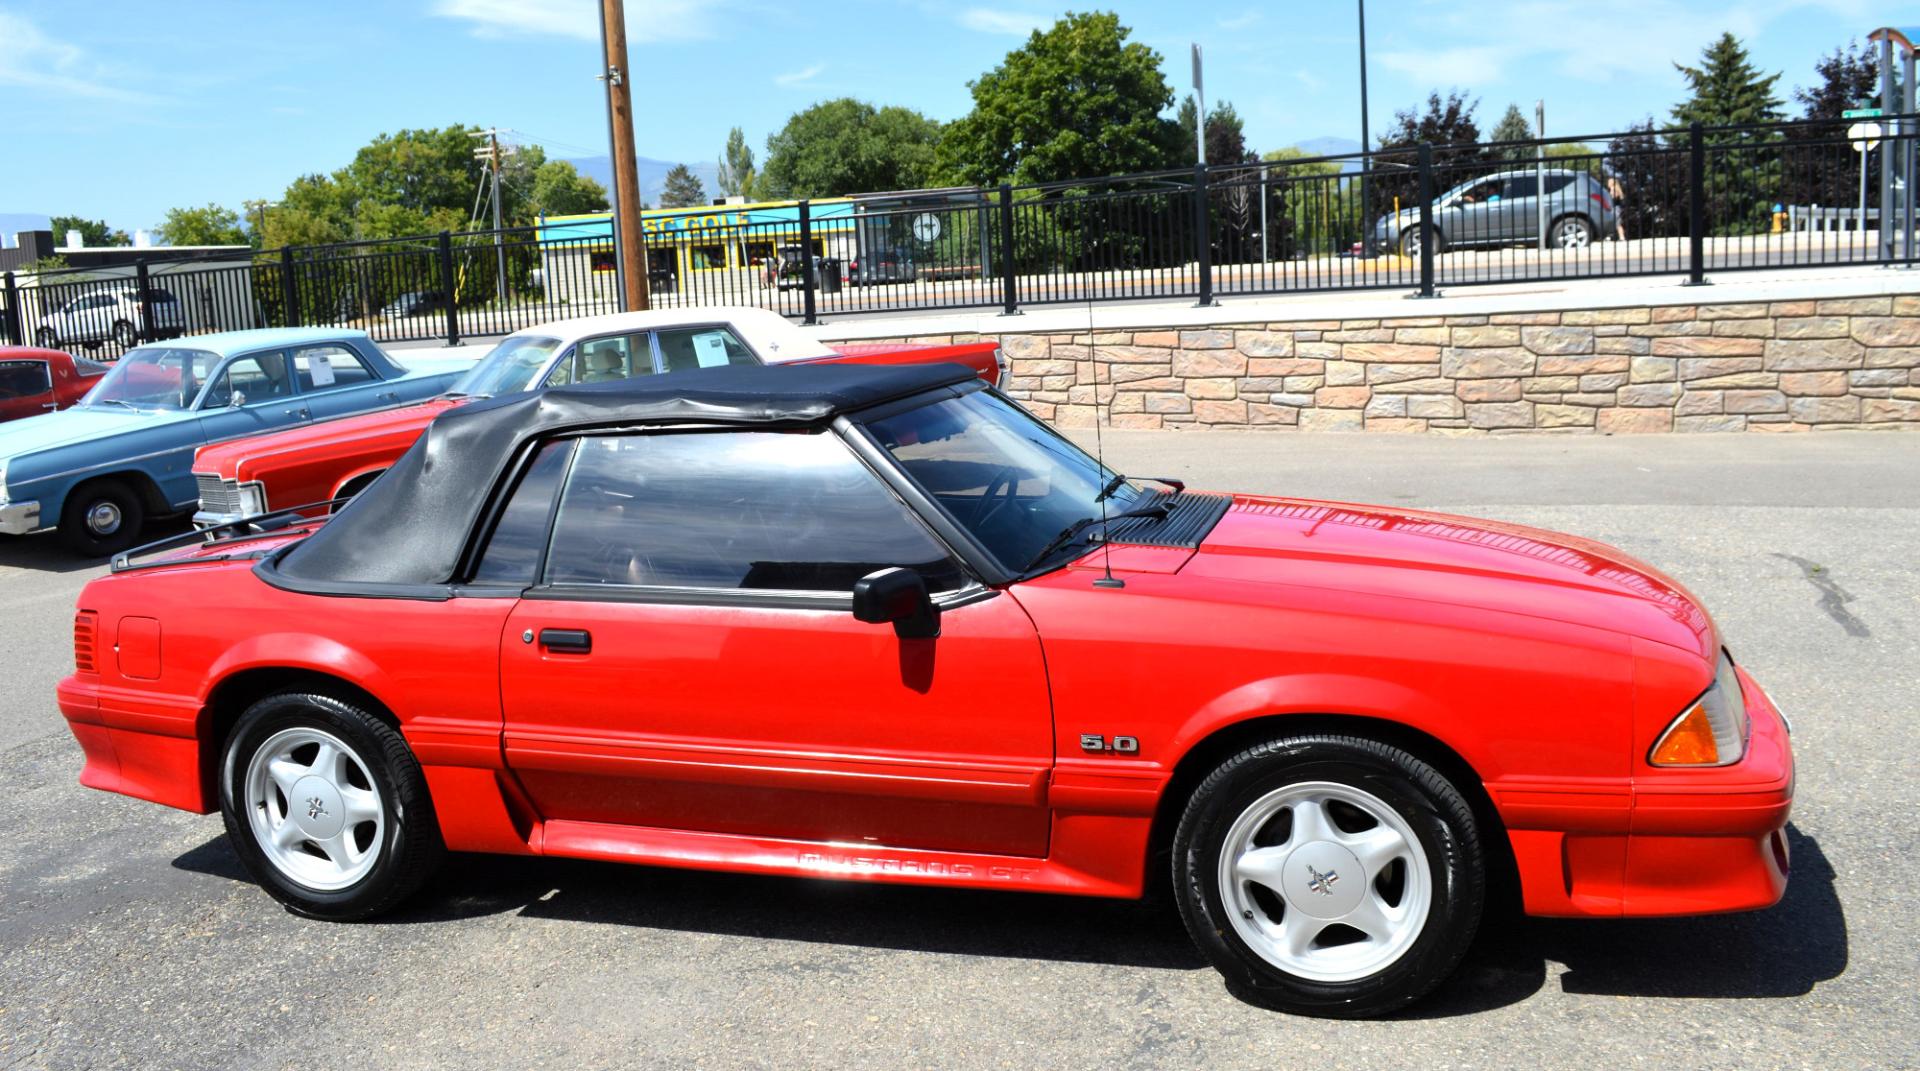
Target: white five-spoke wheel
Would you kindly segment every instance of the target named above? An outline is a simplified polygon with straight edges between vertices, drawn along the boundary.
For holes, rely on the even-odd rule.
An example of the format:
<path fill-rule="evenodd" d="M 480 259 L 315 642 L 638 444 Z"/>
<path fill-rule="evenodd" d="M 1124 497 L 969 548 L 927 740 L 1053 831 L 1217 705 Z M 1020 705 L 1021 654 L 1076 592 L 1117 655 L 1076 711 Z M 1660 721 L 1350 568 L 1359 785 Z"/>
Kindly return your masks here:
<path fill-rule="evenodd" d="M 1333 782 L 1304 782 L 1272 791 L 1244 810 L 1228 830 L 1219 859 L 1220 892 L 1234 928 L 1251 949 L 1289 974 L 1324 982 L 1348 981 L 1374 974 L 1399 958 L 1414 942 L 1426 922 L 1433 882 L 1430 866 L 1410 826 L 1391 806 L 1366 791 Z"/>
<path fill-rule="evenodd" d="M 424 774 L 399 731 L 370 704 L 315 692 L 290 691 L 266 696 L 245 709 L 226 736 L 221 783 L 221 807 L 231 844 L 251 875 L 289 909 L 309 917 L 337 920 L 362 919 L 393 907 L 422 885 L 444 852 Z"/>
<path fill-rule="evenodd" d="M 1593 238 L 1592 229 L 1586 221 L 1577 217 L 1567 217 L 1557 222 L 1552 229 L 1550 237 L 1554 245 L 1562 249 L 1580 249 L 1588 246 Z"/>
<path fill-rule="evenodd" d="M 246 771 L 246 798 L 250 829 L 265 857 L 290 879 L 309 888 L 330 891 L 346 888 L 364 878 L 374 865 L 386 822 L 385 809 L 364 759 L 339 738 L 321 730 L 303 727 L 281 730 L 257 747 Z"/>
<path fill-rule="evenodd" d="M 1477 929 L 1484 898 L 1484 860 L 1473 810 L 1446 776 L 1406 750 L 1367 737 L 1327 734 L 1275 738 L 1226 757 L 1193 789 L 1173 838 L 1173 877 L 1178 905 L 1196 945 L 1244 998 L 1286 1011 L 1346 1018 L 1383 1014 L 1430 993 L 1456 967 Z"/>

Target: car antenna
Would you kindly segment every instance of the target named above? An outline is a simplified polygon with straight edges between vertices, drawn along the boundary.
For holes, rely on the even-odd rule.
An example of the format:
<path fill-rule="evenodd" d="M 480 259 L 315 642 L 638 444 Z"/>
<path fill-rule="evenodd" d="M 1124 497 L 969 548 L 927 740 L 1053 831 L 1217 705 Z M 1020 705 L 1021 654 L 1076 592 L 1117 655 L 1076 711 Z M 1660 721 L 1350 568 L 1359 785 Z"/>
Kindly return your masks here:
<path fill-rule="evenodd" d="M 1103 478 L 1105 473 L 1101 427 L 1100 377 L 1094 321 L 1094 301 L 1088 300 L 1088 344 L 1093 366 L 1094 391 L 1093 398 L 1096 462 Z M 1096 588 L 1125 588 L 1125 581 L 1114 577 L 1111 568 L 1111 544 L 1107 518 L 1107 495 L 1103 492 L 1098 497 L 1101 513 L 1101 534 L 1104 575 L 1092 582 Z"/>

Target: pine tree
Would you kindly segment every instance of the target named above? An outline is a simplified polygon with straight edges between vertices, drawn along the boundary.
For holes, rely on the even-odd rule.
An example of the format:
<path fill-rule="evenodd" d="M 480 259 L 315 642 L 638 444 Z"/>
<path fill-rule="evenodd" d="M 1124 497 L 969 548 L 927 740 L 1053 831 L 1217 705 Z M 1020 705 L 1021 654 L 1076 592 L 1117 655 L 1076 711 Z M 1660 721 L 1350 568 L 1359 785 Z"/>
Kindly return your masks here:
<path fill-rule="evenodd" d="M 1672 117 L 1682 126 L 1698 121 L 1707 127 L 1775 122 L 1782 118 L 1781 100 L 1773 94 L 1781 74 L 1763 76 L 1751 62 L 1746 47 L 1729 32 L 1724 34 L 1704 51 L 1700 68 L 1675 64 L 1688 82 L 1692 96 L 1673 108 Z"/>
<path fill-rule="evenodd" d="M 1727 235 L 1765 232 L 1773 204 L 1787 195 L 1781 187 L 1780 133 L 1771 129 L 1751 129 L 1751 125 L 1777 122 L 1784 117 L 1773 89 L 1781 74 L 1763 76 L 1751 62 L 1747 49 L 1730 33 L 1725 33 L 1704 51 L 1700 68 L 1677 65 L 1693 92 L 1689 99 L 1674 107 L 1672 116 L 1681 126 L 1697 122 L 1707 127 L 1707 225 L 1712 233 Z M 1679 131 L 1671 139 L 1682 144 L 1688 135 Z M 1735 130 L 1715 128 L 1749 127 Z"/>
<path fill-rule="evenodd" d="M 707 199 L 705 190 L 699 178 L 685 164 L 677 164 L 666 173 L 659 205 L 663 208 L 689 207 L 704 204 Z"/>
<path fill-rule="evenodd" d="M 1534 133 L 1524 114 L 1515 103 L 1510 105 L 1490 134 L 1490 142 L 1496 144 L 1524 141 L 1533 137 Z M 1504 147 L 1493 150 L 1499 155 L 1508 159 L 1530 158 L 1533 154 L 1531 149 L 1516 147 Z"/>

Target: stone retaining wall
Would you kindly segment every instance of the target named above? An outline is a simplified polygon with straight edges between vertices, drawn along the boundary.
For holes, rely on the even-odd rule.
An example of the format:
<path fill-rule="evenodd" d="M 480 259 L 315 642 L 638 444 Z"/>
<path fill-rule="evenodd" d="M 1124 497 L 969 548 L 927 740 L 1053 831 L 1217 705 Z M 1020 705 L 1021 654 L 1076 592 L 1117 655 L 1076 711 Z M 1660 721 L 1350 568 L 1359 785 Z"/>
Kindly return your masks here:
<path fill-rule="evenodd" d="M 999 338 L 1013 366 L 1006 390 L 1044 418 L 1066 427 L 1091 425 L 1098 415 L 1123 428 L 1209 427 L 1470 434 L 1552 431 L 1617 433 L 1810 430 L 1837 427 L 1920 427 L 1920 295 L 1844 299 L 1614 308 L 1460 316 L 1282 322 L 1194 328 L 1004 335 Z M 965 341 L 976 335 L 914 338 L 908 341 Z"/>

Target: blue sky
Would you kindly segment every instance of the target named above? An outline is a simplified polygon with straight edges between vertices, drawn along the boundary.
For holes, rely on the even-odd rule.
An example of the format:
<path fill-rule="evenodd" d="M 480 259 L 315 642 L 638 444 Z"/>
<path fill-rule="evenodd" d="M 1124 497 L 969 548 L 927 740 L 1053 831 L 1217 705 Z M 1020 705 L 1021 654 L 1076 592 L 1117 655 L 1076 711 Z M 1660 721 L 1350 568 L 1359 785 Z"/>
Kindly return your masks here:
<path fill-rule="evenodd" d="M 327 3 L 82 0 L 0 0 L 0 212 L 79 214 L 130 230 L 155 224 L 169 206 L 275 197 L 297 174 L 335 169 L 380 131 L 463 122 L 511 128 L 559 157 L 604 154 L 607 130 L 597 82 L 596 0 L 331 0 Z M 955 119 L 970 107 L 966 84 L 1064 9 L 1026 0 L 843 0 L 822 4 L 744 0 L 628 0 L 640 155 L 711 162 L 731 125 L 742 125 L 757 151 L 790 113 L 819 99 L 848 95 Z M 1920 8 L 1902 3 L 1681 0 L 1377 0 L 1368 7 L 1372 127 L 1437 87 L 1459 86 L 1483 98 L 1479 118 L 1489 128 L 1508 103 L 1546 98 L 1550 135 L 1612 130 L 1649 114 L 1662 117 L 1682 90 L 1673 60 L 1691 61 L 1724 28 L 1746 38 L 1764 69 L 1785 71 L 1781 93 L 1812 80 L 1815 59 L 1878 25 L 1920 22 Z M 1257 150 L 1325 136 L 1358 138 L 1357 41 L 1352 3 L 1240 0 L 1124 1 L 1106 4 L 1164 57 L 1170 82 L 1185 90 L 1189 41 L 1206 50 L 1208 101 L 1232 100 Z"/>

